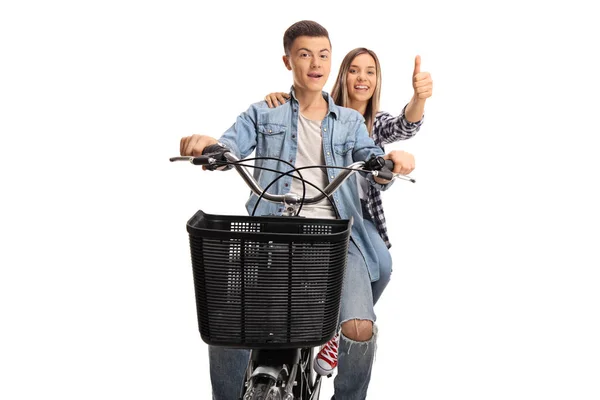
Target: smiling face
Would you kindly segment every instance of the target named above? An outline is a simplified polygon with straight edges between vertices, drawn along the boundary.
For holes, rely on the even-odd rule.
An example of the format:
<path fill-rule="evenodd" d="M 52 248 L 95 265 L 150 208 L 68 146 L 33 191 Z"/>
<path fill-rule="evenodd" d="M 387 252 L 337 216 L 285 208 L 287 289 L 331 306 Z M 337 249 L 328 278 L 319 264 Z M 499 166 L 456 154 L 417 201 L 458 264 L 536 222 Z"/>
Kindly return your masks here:
<path fill-rule="evenodd" d="M 283 60 L 287 68 L 293 72 L 294 85 L 295 91 L 321 92 L 329 76 L 331 68 L 331 47 L 328 37 L 319 37 L 299 36 L 294 41 L 290 49 L 289 55 L 283 56 Z"/>
<path fill-rule="evenodd" d="M 377 86 L 377 70 L 374 58 L 369 53 L 364 53 L 355 57 L 352 61 L 349 68 L 346 79 L 346 84 L 349 98 L 351 102 L 355 104 L 360 103 L 365 103 L 369 101 L 373 95 Z"/>

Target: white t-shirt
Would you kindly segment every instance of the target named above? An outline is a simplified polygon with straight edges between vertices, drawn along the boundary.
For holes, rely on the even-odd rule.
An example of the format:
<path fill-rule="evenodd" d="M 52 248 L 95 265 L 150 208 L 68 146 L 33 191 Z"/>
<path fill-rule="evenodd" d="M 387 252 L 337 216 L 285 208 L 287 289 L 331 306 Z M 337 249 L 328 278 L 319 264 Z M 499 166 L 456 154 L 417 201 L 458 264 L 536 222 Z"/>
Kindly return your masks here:
<path fill-rule="evenodd" d="M 315 165 L 325 165 L 325 160 L 322 148 L 321 121 L 316 121 L 308 119 L 300 113 L 298 124 L 298 148 L 296 158 L 295 167 L 301 167 Z M 336 218 L 334 209 L 328 199 L 324 199 L 318 203 L 311 205 L 303 205 L 300 215 L 309 218 Z M 327 170 L 319 168 L 308 168 L 300 171 L 304 179 L 321 189 L 323 189 L 328 185 Z M 303 192 L 302 181 L 293 178 L 290 192 L 300 195 L 301 197 Z M 310 185 L 306 185 L 306 197 L 317 196 L 320 192 Z"/>

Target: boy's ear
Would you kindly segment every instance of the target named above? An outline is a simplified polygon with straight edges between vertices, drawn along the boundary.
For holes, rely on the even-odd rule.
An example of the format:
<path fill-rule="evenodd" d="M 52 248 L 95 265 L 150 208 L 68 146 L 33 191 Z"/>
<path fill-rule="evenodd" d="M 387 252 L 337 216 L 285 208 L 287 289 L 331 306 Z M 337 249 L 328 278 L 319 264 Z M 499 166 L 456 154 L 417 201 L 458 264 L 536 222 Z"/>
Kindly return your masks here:
<path fill-rule="evenodd" d="M 285 55 L 281 57 L 287 69 L 291 71 L 292 70 L 291 65 L 289 59 L 290 58 L 286 55 Z"/>

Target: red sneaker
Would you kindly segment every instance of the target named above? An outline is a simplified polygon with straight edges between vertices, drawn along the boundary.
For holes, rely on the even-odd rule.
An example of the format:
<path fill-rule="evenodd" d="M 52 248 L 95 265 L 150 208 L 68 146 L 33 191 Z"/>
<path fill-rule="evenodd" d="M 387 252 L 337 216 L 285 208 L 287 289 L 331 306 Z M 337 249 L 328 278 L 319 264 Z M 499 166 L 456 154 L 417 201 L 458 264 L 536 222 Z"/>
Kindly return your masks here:
<path fill-rule="evenodd" d="M 326 343 L 324 347 L 320 350 L 314 360 L 313 367 L 318 374 L 322 376 L 331 376 L 338 363 L 338 354 L 339 334 L 336 334 L 330 341 Z"/>

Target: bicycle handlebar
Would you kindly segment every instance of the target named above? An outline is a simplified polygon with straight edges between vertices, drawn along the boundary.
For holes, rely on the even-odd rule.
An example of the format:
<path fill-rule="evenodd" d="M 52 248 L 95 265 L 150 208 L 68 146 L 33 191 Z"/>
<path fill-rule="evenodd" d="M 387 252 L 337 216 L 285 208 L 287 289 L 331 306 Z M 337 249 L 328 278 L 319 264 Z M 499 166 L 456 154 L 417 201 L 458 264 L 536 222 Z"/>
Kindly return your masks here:
<path fill-rule="evenodd" d="M 195 165 L 204 165 L 211 171 L 223 166 L 229 166 L 235 168 L 238 173 L 254 193 L 270 201 L 279 203 L 283 202 L 295 204 L 301 202 L 306 205 L 314 204 L 319 202 L 325 198 L 330 196 L 354 173 L 360 171 L 370 172 L 374 176 L 387 180 L 392 180 L 397 177 L 392 171 L 394 166 L 393 161 L 383 159 L 383 157 L 373 157 L 369 160 L 356 162 L 343 169 L 318 195 L 302 198 L 298 194 L 290 193 L 282 195 L 271 194 L 263 190 L 250 172 L 240 162 L 244 161 L 235 156 L 229 149 L 220 143 L 208 146 L 203 151 L 203 155 L 196 157 L 190 156 L 172 157 L 169 161 L 188 161 Z M 293 169 L 289 174 L 294 173 Z"/>

